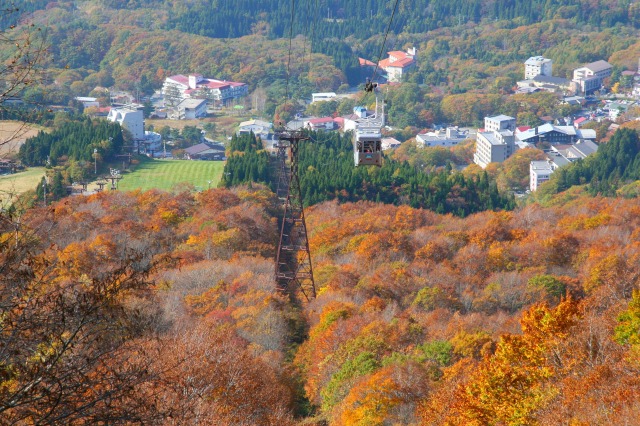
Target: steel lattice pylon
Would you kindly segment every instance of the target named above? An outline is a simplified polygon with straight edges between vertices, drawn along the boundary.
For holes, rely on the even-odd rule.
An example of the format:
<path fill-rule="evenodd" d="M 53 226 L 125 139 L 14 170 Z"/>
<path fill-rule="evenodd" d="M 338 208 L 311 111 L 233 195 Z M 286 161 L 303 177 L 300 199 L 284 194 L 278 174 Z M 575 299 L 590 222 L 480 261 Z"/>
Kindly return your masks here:
<path fill-rule="evenodd" d="M 284 143 L 285 142 L 281 142 L 276 146 L 277 150 L 277 160 L 276 166 L 278 179 L 276 193 L 278 199 L 284 203 L 286 200 L 287 194 L 289 190 L 290 178 L 290 168 L 286 162 L 287 155 L 286 154 L 289 145 Z"/>
<path fill-rule="evenodd" d="M 300 142 L 309 140 L 301 131 L 282 132 L 279 136 L 278 154 L 281 162 L 278 184 L 278 197 L 284 197 L 284 208 L 276 264 L 275 278 L 280 288 L 287 291 L 294 292 L 299 288 L 307 300 L 313 299 L 316 295 L 306 226 L 298 170 L 298 151 Z M 285 153 L 288 149 L 289 153 L 289 166 L 287 167 Z"/>

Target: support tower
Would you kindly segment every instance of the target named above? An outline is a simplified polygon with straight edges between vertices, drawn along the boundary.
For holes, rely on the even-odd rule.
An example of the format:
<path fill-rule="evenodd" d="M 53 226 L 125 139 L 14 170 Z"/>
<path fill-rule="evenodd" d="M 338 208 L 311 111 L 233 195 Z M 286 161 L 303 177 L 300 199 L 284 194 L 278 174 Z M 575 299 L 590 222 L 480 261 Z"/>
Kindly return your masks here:
<path fill-rule="evenodd" d="M 280 174 L 278 184 L 278 197 L 284 197 L 284 207 L 278 251 L 276 259 L 275 278 L 280 288 L 293 294 L 299 289 L 307 301 L 315 298 L 316 294 L 303 206 L 298 169 L 298 151 L 300 143 L 309 139 L 300 131 L 284 131 L 279 136 L 278 153 L 281 161 Z M 286 151 L 288 151 L 289 166 L 286 165 Z"/>

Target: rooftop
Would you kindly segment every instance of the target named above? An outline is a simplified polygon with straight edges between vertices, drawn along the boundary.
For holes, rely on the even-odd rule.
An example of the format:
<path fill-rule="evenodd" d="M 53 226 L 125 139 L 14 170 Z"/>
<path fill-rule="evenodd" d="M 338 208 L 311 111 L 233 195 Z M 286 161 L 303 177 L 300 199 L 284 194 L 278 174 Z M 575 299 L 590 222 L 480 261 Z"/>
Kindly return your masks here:
<path fill-rule="evenodd" d="M 613 68 L 612 67 L 612 65 L 608 63 L 609 62 L 602 60 L 598 60 L 600 61 L 593 62 L 585 65 L 584 68 L 587 68 L 593 72 L 598 72 Z"/>
<path fill-rule="evenodd" d="M 335 120 L 331 117 L 325 117 L 321 118 L 313 118 L 308 120 L 309 123 L 314 124 L 322 124 L 330 122 L 332 122 Z"/>
<path fill-rule="evenodd" d="M 534 173 L 538 174 L 545 173 L 551 173 L 553 170 L 551 165 L 550 162 L 545 160 L 546 161 L 531 161 L 530 166 L 530 170 Z"/>
<path fill-rule="evenodd" d="M 195 155 L 202 152 L 210 150 L 215 150 L 219 151 L 224 152 L 224 148 L 219 146 L 212 145 L 204 143 L 199 143 L 199 144 L 189 147 L 184 150 L 187 154 L 191 155 Z"/>
<path fill-rule="evenodd" d="M 405 57 L 407 58 L 399 59 L 392 62 L 389 58 L 388 58 L 381 60 L 379 64 L 381 68 L 394 67 L 400 68 L 404 68 L 409 66 L 413 64 L 415 60 L 409 57 Z"/>
<path fill-rule="evenodd" d="M 592 141 L 590 140 L 582 140 L 577 142 L 574 146 L 575 149 L 586 156 L 590 155 L 598 151 L 598 145 Z"/>
<path fill-rule="evenodd" d="M 188 98 L 184 100 L 179 104 L 180 109 L 181 108 L 190 109 L 194 109 L 200 107 L 202 104 L 208 102 L 204 99 L 198 99 Z"/>
<path fill-rule="evenodd" d="M 548 59 L 541 56 L 534 56 L 536 57 L 531 57 L 524 63 L 527 65 L 538 65 L 545 62 L 551 62 L 551 59 Z"/>
<path fill-rule="evenodd" d="M 374 66 L 375 68 L 376 64 L 375 63 L 369 60 L 363 58 L 359 58 L 359 63 L 361 67 L 366 66 Z"/>
<path fill-rule="evenodd" d="M 576 132 L 576 134 L 580 140 L 581 139 L 595 140 L 597 136 L 596 131 L 593 129 L 579 129 Z"/>
<path fill-rule="evenodd" d="M 548 158 L 556 167 L 556 168 L 564 166 L 570 164 L 571 162 L 560 154 L 556 152 L 550 152 L 546 154 Z"/>
<path fill-rule="evenodd" d="M 225 88 L 243 86 L 247 83 L 243 83 L 230 81 L 205 78 L 197 82 L 197 87 L 207 88 L 214 89 L 221 89 Z M 189 77 L 180 74 L 178 75 L 171 76 L 167 78 L 186 86 L 189 86 Z"/>
<path fill-rule="evenodd" d="M 505 145 L 505 143 L 496 138 L 494 132 L 479 132 L 478 135 L 482 135 L 491 145 Z"/>
<path fill-rule="evenodd" d="M 253 119 L 251 120 L 245 121 L 240 123 L 239 126 L 240 128 L 244 127 L 253 126 L 257 126 L 268 127 L 268 128 L 272 127 L 272 123 L 263 120 Z"/>
<path fill-rule="evenodd" d="M 488 118 L 494 121 L 500 121 L 515 120 L 515 118 L 513 117 L 508 116 L 504 115 L 497 115 L 499 116 L 489 117 Z"/>

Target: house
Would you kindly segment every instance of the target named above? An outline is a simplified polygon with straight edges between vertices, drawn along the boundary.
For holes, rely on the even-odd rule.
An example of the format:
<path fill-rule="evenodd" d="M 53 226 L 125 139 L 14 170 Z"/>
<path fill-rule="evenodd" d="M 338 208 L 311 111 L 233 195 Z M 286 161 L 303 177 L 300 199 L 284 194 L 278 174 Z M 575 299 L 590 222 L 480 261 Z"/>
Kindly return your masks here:
<path fill-rule="evenodd" d="M 391 149 L 395 149 L 401 145 L 401 142 L 394 138 L 391 137 L 381 138 L 381 149 L 384 151 Z"/>
<path fill-rule="evenodd" d="M 311 103 L 314 103 L 320 101 L 328 101 L 333 99 L 337 97 L 336 93 L 332 92 L 324 92 L 322 93 L 312 93 L 312 99 Z"/>
<path fill-rule="evenodd" d="M 602 87 L 605 78 L 611 76 L 613 69 L 612 65 L 603 60 L 600 60 L 586 65 L 580 68 L 575 69 L 573 73 L 573 81 L 581 92 L 585 94 L 598 90 Z"/>
<path fill-rule="evenodd" d="M 237 134 L 240 135 L 252 133 L 261 139 L 265 145 L 266 148 L 272 148 L 277 139 L 277 137 L 274 132 L 272 123 L 256 119 L 245 121 L 240 123 L 238 129 Z"/>
<path fill-rule="evenodd" d="M 216 144 L 209 142 L 205 142 L 189 147 L 184 150 L 184 155 L 186 159 L 193 160 L 222 160 L 226 159 L 224 146 L 220 144 Z"/>
<path fill-rule="evenodd" d="M 145 136 L 144 131 L 144 118 L 143 111 L 131 106 L 124 106 L 126 107 L 111 108 L 107 117 L 107 120 L 119 123 L 124 128 L 129 131 L 135 140 L 144 140 Z"/>
<path fill-rule="evenodd" d="M 248 87 L 245 83 L 205 78 L 199 74 L 191 74 L 186 76 L 180 74 L 172 76 L 166 78 L 162 89 L 162 93 L 165 99 L 165 103 L 174 104 L 169 106 L 174 106 L 186 98 L 207 99 L 212 102 L 228 105 L 232 100 L 241 98 L 247 95 L 248 91 Z"/>
<path fill-rule="evenodd" d="M 607 102 L 606 107 L 608 111 L 608 118 L 612 121 L 616 121 L 620 115 L 625 113 L 629 109 L 630 104 L 623 101 L 620 102 Z"/>
<path fill-rule="evenodd" d="M 415 48 L 408 49 L 407 52 L 399 51 L 394 51 L 388 52 L 389 57 L 380 61 L 378 66 L 387 73 L 387 80 L 390 82 L 401 82 L 406 74 L 414 68 L 416 63 L 415 64 L 416 49 Z"/>
<path fill-rule="evenodd" d="M 97 108 L 101 106 L 95 97 L 75 97 L 74 99 L 79 102 L 82 103 L 84 108 L 95 107 Z"/>
<path fill-rule="evenodd" d="M 108 106 L 107 107 L 103 107 L 93 108 L 93 110 L 87 115 L 91 115 L 93 117 L 102 117 L 107 118 L 112 108 Z"/>
<path fill-rule="evenodd" d="M 456 127 L 447 127 L 446 129 L 442 129 L 434 132 L 429 132 L 416 135 L 416 142 L 418 146 L 425 147 L 441 146 L 446 147 L 454 146 L 468 138 L 468 131 L 461 131 Z"/>
<path fill-rule="evenodd" d="M 511 156 L 517 148 L 515 142 L 516 119 L 512 117 L 503 115 L 492 117 L 485 117 L 485 128 L 478 132 L 476 136 L 476 150 L 474 154 L 474 162 L 485 169 L 490 162 L 502 162 Z"/>
<path fill-rule="evenodd" d="M 583 117 L 579 117 L 573 121 L 573 125 L 577 130 L 582 125 L 589 121 L 590 120 L 586 117 L 582 116 Z"/>
<path fill-rule="evenodd" d="M 304 120 L 304 127 L 313 130 L 333 130 L 337 128 L 335 121 L 332 117 L 325 117 L 323 118 L 316 118 Z"/>
<path fill-rule="evenodd" d="M 267 135 L 273 133 L 273 124 L 269 122 L 262 120 L 257 119 L 254 119 L 246 121 L 240 123 L 238 129 L 238 135 L 247 134 L 253 132 L 256 136 Z"/>
<path fill-rule="evenodd" d="M 0 157 L 0 175 L 4 174 L 8 174 L 15 173 L 15 172 L 17 168 L 17 164 L 12 160 L 6 159 L 1 159 Z"/>
<path fill-rule="evenodd" d="M 207 99 L 193 99 L 187 98 L 182 101 L 178 106 L 178 117 L 181 119 L 194 119 L 202 117 L 206 117 L 207 113 Z"/>

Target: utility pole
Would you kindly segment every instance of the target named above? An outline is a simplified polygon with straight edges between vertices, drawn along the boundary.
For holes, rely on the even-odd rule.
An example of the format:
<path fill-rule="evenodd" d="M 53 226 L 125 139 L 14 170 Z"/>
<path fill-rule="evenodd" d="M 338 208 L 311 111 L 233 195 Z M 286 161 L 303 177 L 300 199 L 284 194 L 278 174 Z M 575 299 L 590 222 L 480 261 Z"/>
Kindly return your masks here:
<path fill-rule="evenodd" d="M 94 155 L 93 153 L 94 159 L 94 174 L 97 175 L 97 150 L 98 149 L 94 148 Z"/>
<path fill-rule="evenodd" d="M 46 174 L 45 176 L 42 184 L 43 188 L 43 196 L 44 204 L 45 208 L 47 206 L 46 193 Z"/>

